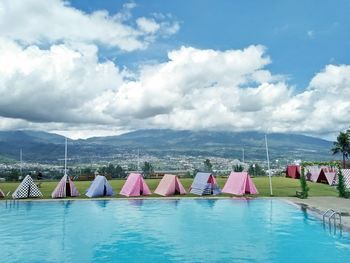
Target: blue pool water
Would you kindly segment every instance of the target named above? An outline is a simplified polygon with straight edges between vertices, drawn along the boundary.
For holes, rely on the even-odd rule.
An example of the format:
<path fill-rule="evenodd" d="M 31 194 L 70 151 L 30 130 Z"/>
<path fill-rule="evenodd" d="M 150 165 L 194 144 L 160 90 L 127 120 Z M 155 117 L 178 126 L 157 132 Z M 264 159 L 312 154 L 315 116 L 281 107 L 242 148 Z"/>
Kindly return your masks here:
<path fill-rule="evenodd" d="M 33 202 L 19 202 L 14 208 L 0 201 L 0 262 L 169 262 L 350 262 L 350 237 L 344 232 L 342 236 L 331 234 L 322 227 L 321 221 L 289 204 L 278 200 L 209 200 L 203 199 L 197 200 L 180 199 L 182 200 L 131 200 L 85 201 Z"/>

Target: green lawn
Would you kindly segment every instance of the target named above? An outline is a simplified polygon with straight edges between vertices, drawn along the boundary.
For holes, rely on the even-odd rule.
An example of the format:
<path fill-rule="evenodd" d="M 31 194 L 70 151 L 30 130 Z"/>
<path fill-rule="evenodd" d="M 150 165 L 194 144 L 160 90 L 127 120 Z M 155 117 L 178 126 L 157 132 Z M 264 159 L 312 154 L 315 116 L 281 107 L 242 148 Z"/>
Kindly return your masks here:
<path fill-rule="evenodd" d="M 295 192 L 300 189 L 300 184 L 299 180 L 291 179 L 283 177 L 272 177 L 273 192 L 274 196 L 281 197 L 295 196 Z M 335 188 L 324 184 L 307 182 L 310 189 L 309 196 L 337 196 L 337 192 Z M 270 196 L 269 183 L 268 177 L 255 177 L 253 180 L 259 192 L 259 196 Z M 40 189 L 44 196 L 44 198 L 51 198 L 51 193 L 59 181 L 42 181 Z M 91 182 L 88 181 L 75 181 L 75 184 L 81 194 L 80 198 L 88 198 L 84 195 Z M 13 192 L 19 184 L 18 182 L 0 182 L 0 188 L 6 193 L 10 191 Z M 111 180 L 109 181 L 116 193 L 119 193 L 125 181 L 126 180 Z M 147 179 L 146 181 L 152 192 L 155 190 L 160 180 L 158 179 Z M 193 180 L 189 178 L 184 178 L 180 180 L 187 191 L 188 190 Z M 222 188 L 228 178 L 217 178 L 218 184 Z M 196 195 L 188 194 L 184 197 L 191 197 Z M 124 197 L 118 194 L 114 197 L 116 198 Z M 223 194 L 219 196 L 232 196 L 227 194 Z M 154 194 L 150 196 L 159 196 Z"/>

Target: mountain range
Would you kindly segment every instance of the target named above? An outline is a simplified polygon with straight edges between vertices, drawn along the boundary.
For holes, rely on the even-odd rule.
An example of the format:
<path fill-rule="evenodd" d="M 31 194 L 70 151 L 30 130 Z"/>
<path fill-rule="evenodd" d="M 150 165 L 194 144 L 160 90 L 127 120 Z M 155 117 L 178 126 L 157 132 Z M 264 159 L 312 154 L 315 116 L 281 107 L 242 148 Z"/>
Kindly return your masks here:
<path fill-rule="evenodd" d="M 144 154 L 160 157 L 167 155 L 211 156 L 238 159 L 242 158 L 243 148 L 245 158 L 253 160 L 266 159 L 265 138 L 263 133 L 255 132 L 234 132 L 212 131 L 192 131 L 184 130 L 180 131 L 164 129 L 154 129 L 150 130 L 140 130 L 116 136 L 96 137 L 83 140 L 69 140 L 69 157 L 78 158 L 84 163 L 101 160 L 101 158 L 111 158 L 119 154 L 128 154 L 137 152 L 138 150 Z M 60 135 L 38 131 L 0 131 L 0 154 L 2 162 L 18 160 L 20 148 L 22 149 L 25 161 L 48 163 L 57 162 L 63 155 L 65 138 Z M 269 154 L 272 159 L 291 160 L 299 159 L 306 160 L 325 160 L 334 159 L 330 151 L 333 143 L 323 139 L 297 134 L 268 133 Z"/>

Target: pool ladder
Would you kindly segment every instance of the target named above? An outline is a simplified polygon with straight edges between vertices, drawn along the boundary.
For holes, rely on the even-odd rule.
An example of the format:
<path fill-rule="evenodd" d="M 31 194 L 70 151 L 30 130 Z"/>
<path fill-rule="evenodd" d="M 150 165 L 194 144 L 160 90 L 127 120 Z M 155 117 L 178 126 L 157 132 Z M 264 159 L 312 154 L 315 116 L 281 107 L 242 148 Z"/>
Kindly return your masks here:
<path fill-rule="evenodd" d="M 341 231 L 342 225 L 341 215 L 340 213 L 335 211 L 332 209 L 328 209 L 327 211 L 323 213 L 323 225 L 326 226 L 326 220 L 328 216 L 328 224 L 330 231 L 332 226 L 331 221 L 333 219 L 334 232 L 336 232 L 337 222 L 338 220 L 338 225 Z"/>
<path fill-rule="evenodd" d="M 5 207 L 8 208 L 14 207 L 18 207 L 18 203 L 19 204 L 17 199 L 6 199 L 5 202 Z M 11 192 L 10 190 L 6 195 L 6 197 L 10 196 Z"/>

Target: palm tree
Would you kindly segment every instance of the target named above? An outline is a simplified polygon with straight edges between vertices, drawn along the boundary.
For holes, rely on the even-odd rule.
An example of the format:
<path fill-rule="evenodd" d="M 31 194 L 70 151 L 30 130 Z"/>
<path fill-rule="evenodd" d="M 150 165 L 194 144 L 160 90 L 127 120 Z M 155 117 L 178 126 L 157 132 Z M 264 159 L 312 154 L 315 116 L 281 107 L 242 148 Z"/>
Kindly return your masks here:
<path fill-rule="evenodd" d="M 342 153 L 343 157 L 343 168 L 345 168 L 345 158 L 348 158 L 350 151 L 350 136 L 349 131 L 345 132 L 340 132 L 340 133 L 337 137 L 337 141 L 335 142 L 333 142 L 334 147 L 332 149 L 332 153 L 335 154 Z"/>

